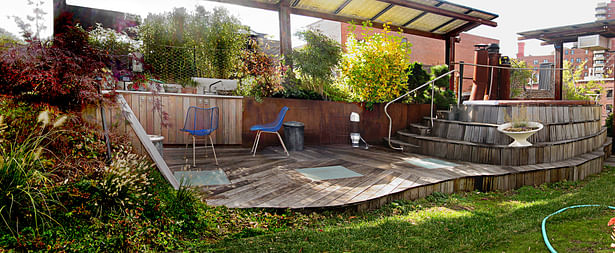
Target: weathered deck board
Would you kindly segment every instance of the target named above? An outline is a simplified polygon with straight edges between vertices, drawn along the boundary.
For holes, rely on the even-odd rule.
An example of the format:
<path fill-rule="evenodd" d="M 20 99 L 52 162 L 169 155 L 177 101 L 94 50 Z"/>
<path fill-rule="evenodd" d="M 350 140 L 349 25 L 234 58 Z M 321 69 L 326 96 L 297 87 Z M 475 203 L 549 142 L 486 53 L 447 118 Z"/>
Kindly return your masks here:
<path fill-rule="evenodd" d="M 286 208 L 299 209 L 303 208 L 354 207 L 359 210 L 377 207 L 396 199 L 414 199 L 426 196 L 436 191 L 449 193 L 457 191 L 484 190 L 505 190 L 523 186 L 566 179 L 571 180 L 583 178 L 590 174 L 598 172 L 604 158 L 604 152 L 596 151 L 555 163 L 519 166 L 501 166 L 454 161 L 460 166 L 432 169 L 418 167 L 406 161 L 411 158 L 428 158 L 429 156 L 396 152 L 375 145 L 368 150 L 355 149 L 342 145 L 329 146 L 307 147 L 303 152 L 292 152 L 290 157 L 286 157 L 280 147 L 270 147 L 258 152 L 253 158 L 248 149 L 231 146 L 217 146 L 219 166 L 215 166 L 212 157 L 204 158 L 204 149 L 197 149 L 197 164 L 195 168 L 187 168 L 184 157 L 184 148 L 165 148 L 165 158 L 169 166 L 175 170 L 210 170 L 219 168 L 225 171 L 231 184 L 225 185 L 203 186 L 209 195 L 206 200 L 211 205 L 224 205 L 228 207 L 239 208 L 259 207 L 266 208 Z M 311 180 L 294 169 L 309 168 L 340 165 L 363 175 L 358 177 L 324 180 Z M 187 158 L 191 160 L 191 150 Z"/>

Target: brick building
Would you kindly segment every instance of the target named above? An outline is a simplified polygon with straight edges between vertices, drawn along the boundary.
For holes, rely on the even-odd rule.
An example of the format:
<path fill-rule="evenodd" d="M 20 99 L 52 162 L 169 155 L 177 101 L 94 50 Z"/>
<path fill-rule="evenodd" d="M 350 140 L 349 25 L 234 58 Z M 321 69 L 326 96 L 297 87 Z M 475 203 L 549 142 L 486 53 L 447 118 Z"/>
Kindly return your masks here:
<path fill-rule="evenodd" d="M 602 113 L 603 123 L 606 118 L 613 110 L 613 94 L 614 90 L 613 71 L 612 72 L 615 55 L 604 50 L 598 51 L 594 51 L 580 48 L 576 48 L 576 43 L 572 43 L 572 45 L 564 49 L 564 60 L 571 62 L 575 67 L 586 61 L 581 79 L 577 82 L 582 84 L 593 81 L 601 84 L 603 91 L 600 95 L 599 102 L 602 106 Z M 526 62 L 528 66 L 537 68 L 541 63 L 554 62 L 554 53 L 546 55 L 525 55 L 525 42 L 518 42 L 518 48 L 517 59 Z M 615 0 L 608 2 L 601 2 L 597 4 L 595 16 L 597 20 L 608 20 L 615 19 Z M 610 39 L 608 45 L 610 51 L 615 50 L 615 39 Z"/>
<path fill-rule="evenodd" d="M 582 64 L 584 62 L 586 62 L 582 76 L 587 77 L 591 76 L 594 72 L 593 68 L 594 64 L 594 52 L 590 50 L 575 48 L 564 48 L 564 60 L 571 62 L 575 67 Z M 538 68 L 541 63 L 553 63 L 555 55 L 551 53 L 547 55 L 525 55 L 525 42 L 518 42 L 518 52 L 515 58 L 520 61 L 524 61 L 529 67 L 533 67 Z"/>
<path fill-rule="evenodd" d="M 445 60 L 444 41 L 410 34 L 402 34 L 403 40 L 412 44 L 410 57 L 411 61 L 420 62 L 426 67 L 445 64 Z M 352 30 L 358 39 L 362 38 L 362 33 L 369 34 L 377 33 L 383 31 L 379 28 L 372 31 L 363 31 L 359 25 L 354 29 L 351 24 L 337 22 L 324 20 L 321 20 L 308 26 L 309 29 L 317 30 L 332 39 L 335 40 L 344 46 Z M 474 45 L 481 44 L 499 43 L 499 40 L 465 33 L 461 33 L 459 39 L 459 43 L 456 43 L 455 52 L 455 58 L 457 62 L 462 61 L 470 63 L 474 62 Z M 464 76 L 463 93 L 468 96 L 471 91 L 473 72 L 473 67 L 467 65 L 464 70 Z"/>

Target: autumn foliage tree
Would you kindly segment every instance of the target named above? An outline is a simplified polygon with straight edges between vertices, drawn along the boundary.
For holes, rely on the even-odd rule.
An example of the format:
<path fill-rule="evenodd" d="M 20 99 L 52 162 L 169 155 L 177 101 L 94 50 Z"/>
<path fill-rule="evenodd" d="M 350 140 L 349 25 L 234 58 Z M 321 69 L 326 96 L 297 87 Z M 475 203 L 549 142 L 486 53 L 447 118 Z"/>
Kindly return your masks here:
<path fill-rule="evenodd" d="M 409 43 L 402 42 L 402 37 L 400 33 L 391 31 L 387 25 L 384 25 L 383 31 L 371 35 L 364 33 L 363 40 L 358 40 L 351 32 L 346 44 L 346 53 L 343 54 L 341 63 L 342 75 L 343 80 L 353 91 L 359 100 L 370 103 L 374 103 L 387 102 L 401 95 L 407 88 L 407 73 L 410 62 L 409 56 L 411 52 Z M 374 31 L 367 22 L 363 27 L 363 31 Z"/>
<path fill-rule="evenodd" d="M 10 95 L 19 99 L 26 99 L 30 101 L 39 101 L 62 107 L 76 107 L 82 104 L 94 102 L 101 97 L 98 92 L 96 77 L 102 76 L 101 72 L 104 67 L 104 56 L 99 51 L 88 44 L 88 34 L 82 29 L 75 26 L 70 15 L 64 14 L 56 21 L 62 24 L 57 31 L 54 39 L 46 41 L 33 41 L 24 45 L 17 45 L 0 53 L 0 94 Z"/>

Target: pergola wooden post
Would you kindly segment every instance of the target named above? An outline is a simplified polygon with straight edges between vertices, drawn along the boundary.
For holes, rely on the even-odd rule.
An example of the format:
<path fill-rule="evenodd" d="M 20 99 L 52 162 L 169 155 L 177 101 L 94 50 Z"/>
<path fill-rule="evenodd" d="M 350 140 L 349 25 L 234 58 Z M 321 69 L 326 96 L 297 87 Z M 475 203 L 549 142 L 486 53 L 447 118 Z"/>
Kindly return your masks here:
<path fill-rule="evenodd" d="M 279 18 L 280 52 L 281 56 L 284 56 L 286 60 L 290 59 L 286 56 L 292 52 L 292 42 L 291 38 L 292 38 L 290 22 L 290 0 L 281 0 L 279 4 L 279 11 L 278 9 Z M 293 63 L 287 62 L 288 65 Z"/>
<path fill-rule="evenodd" d="M 455 58 L 455 47 L 456 37 L 450 36 L 445 39 L 445 64 L 447 64 L 450 71 L 455 69 L 455 64 L 454 66 Z M 455 91 L 454 86 L 454 81 L 455 79 L 453 74 L 453 78 L 449 78 L 449 88 L 451 91 Z M 462 86 L 462 83 L 458 84 Z M 461 96 L 461 94 L 458 95 Z M 457 98 L 460 99 L 462 98 Z"/>
<path fill-rule="evenodd" d="M 561 70 L 555 71 L 555 100 L 562 100 L 563 98 L 563 76 L 562 72 L 563 66 L 563 43 L 561 42 L 557 42 L 554 44 L 555 52 L 555 67 Z"/>

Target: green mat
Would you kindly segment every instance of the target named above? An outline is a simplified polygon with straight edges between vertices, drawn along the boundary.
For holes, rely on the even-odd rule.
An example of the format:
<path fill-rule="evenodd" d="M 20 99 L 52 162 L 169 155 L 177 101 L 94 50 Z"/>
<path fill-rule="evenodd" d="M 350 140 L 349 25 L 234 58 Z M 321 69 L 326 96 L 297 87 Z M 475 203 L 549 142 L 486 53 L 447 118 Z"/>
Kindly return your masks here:
<path fill-rule="evenodd" d="M 178 171 L 173 174 L 180 183 L 183 179 L 186 185 L 197 186 L 222 185 L 227 184 L 231 184 L 227 177 L 225 173 L 221 168 L 216 170 L 196 171 Z"/>
<path fill-rule="evenodd" d="M 296 171 L 313 180 L 322 180 L 335 179 L 346 178 L 359 177 L 363 175 L 351 170 L 346 168 L 342 166 L 329 166 L 325 167 L 308 168 L 300 169 L 296 169 Z"/>
<path fill-rule="evenodd" d="M 414 157 L 412 158 L 406 159 L 406 163 L 407 162 L 416 166 L 417 166 L 430 169 L 445 168 L 450 168 L 455 167 L 460 165 L 458 164 L 457 164 L 433 158 L 418 158 Z"/>

